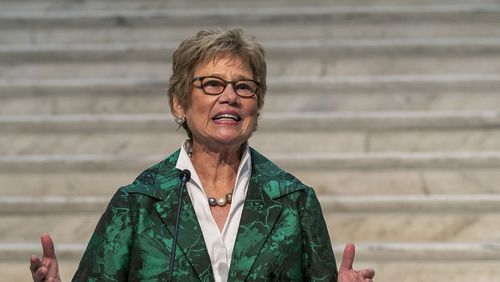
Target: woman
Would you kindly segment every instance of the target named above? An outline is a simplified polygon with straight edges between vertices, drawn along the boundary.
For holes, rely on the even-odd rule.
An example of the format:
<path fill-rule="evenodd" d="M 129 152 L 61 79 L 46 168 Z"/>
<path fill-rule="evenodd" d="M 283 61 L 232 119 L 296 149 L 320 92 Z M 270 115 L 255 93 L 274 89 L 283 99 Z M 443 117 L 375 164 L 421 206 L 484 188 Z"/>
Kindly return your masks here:
<path fill-rule="evenodd" d="M 75 281 L 163 281 L 167 279 L 178 204 L 179 170 L 189 170 L 192 174 L 182 198 L 183 205 L 179 223 L 179 232 L 172 273 L 174 281 L 289 281 L 294 280 L 337 281 L 336 264 L 326 226 L 314 191 L 248 146 L 248 140 L 256 129 L 259 112 L 263 106 L 266 87 L 266 65 L 262 46 L 246 36 L 239 28 L 225 31 L 213 30 L 200 31 L 193 37 L 184 41 L 173 54 L 173 67 L 168 94 L 172 112 L 177 123 L 185 129 L 189 138 L 178 150 L 161 162 L 144 171 L 133 183 L 118 190 L 98 224 L 73 279 Z M 32 255 L 31 269 L 34 280 L 59 279 L 52 242 L 48 235 L 41 235 L 44 254 L 43 261 Z M 371 269 L 352 271 L 354 247 L 351 243 L 346 249 L 338 281 L 370 281 L 375 274 Z"/>

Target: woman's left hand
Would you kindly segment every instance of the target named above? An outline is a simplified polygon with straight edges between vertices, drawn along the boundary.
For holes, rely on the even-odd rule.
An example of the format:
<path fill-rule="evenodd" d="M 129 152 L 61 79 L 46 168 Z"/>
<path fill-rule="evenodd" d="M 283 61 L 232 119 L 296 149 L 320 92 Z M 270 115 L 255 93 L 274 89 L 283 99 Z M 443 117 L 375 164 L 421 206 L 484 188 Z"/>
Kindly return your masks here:
<path fill-rule="evenodd" d="M 355 248 L 354 244 L 350 243 L 345 246 L 343 255 L 342 262 L 339 268 L 338 282 L 372 282 L 375 275 L 375 271 L 371 268 L 358 270 L 353 270 L 353 262 L 355 254 Z"/>
<path fill-rule="evenodd" d="M 54 249 L 54 245 L 51 237 L 47 234 L 41 234 L 41 240 L 43 252 L 43 257 L 41 259 L 34 255 L 31 256 L 30 261 L 30 268 L 33 280 L 33 281 L 38 282 L 46 281 L 51 282 L 61 282 L 58 269 L 58 264 L 55 253 Z"/>

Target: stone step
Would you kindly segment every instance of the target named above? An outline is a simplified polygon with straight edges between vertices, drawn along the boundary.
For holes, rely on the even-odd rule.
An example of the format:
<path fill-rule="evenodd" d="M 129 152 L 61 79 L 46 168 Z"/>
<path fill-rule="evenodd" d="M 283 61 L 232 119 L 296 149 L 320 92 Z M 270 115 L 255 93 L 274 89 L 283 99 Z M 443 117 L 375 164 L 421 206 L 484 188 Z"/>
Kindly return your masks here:
<path fill-rule="evenodd" d="M 307 58 L 328 57 L 335 59 L 339 57 L 376 56 L 387 56 L 391 55 L 398 56 L 439 56 L 444 55 L 449 56 L 496 55 L 500 48 L 500 37 L 463 37 L 461 38 L 393 38 L 371 39 L 328 39 L 324 40 L 312 39 L 306 41 L 293 39 L 263 41 L 262 44 L 266 49 L 269 62 L 285 60 L 292 56 L 300 55 Z M 0 46 L 0 59 L 5 63 L 41 62 L 39 63 L 56 62 L 64 63 L 73 62 L 87 63 L 92 62 L 145 62 L 149 61 L 153 62 L 170 60 L 169 55 L 178 47 L 178 42 L 167 41 L 163 42 L 149 42 L 131 43 L 121 42 L 71 45 L 65 44 L 45 44 L 33 45 L 29 44 Z"/>
<path fill-rule="evenodd" d="M 449 213 L 423 214 L 416 212 L 409 214 L 397 214 L 393 211 L 380 214 L 332 214 L 325 215 L 329 229 L 332 230 L 333 239 L 362 242 L 378 241 L 385 242 L 437 241 L 441 240 L 458 241 L 464 240 L 470 242 L 491 240 L 498 243 L 500 236 L 500 230 L 493 228 L 497 224 L 500 213 L 472 214 L 459 214 Z M 19 240 L 23 238 L 27 240 L 34 240 L 41 232 L 50 232 L 62 240 L 70 241 L 75 240 L 86 242 L 90 237 L 101 214 L 77 215 L 66 215 L 62 216 L 51 214 L 46 215 L 9 215 L 1 216 L 2 224 L 1 230 L 3 240 Z M 56 225 L 47 222 L 52 220 L 57 221 Z M 60 213 L 67 213 L 70 207 Z M 15 235 L 8 230 L 16 230 Z M 21 228 L 20 222 L 24 223 Z"/>
<path fill-rule="evenodd" d="M 497 266 L 500 262 L 497 260 L 487 260 L 465 261 L 458 261 L 460 262 L 446 260 L 440 261 L 419 261 L 399 262 L 395 261 L 391 262 L 380 262 L 376 261 L 362 262 L 356 265 L 355 269 L 371 267 L 377 270 L 376 278 L 373 280 L 382 281 L 415 282 L 438 282 L 447 281 L 462 282 L 471 281 L 484 282 L 499 281 L 500 273 Z M 459 257 L 461 254 L 457 254 Z"/>
<path fill-rule="evenodd" d="M 399 193 L 404 194 L 438 194 L 469 193 L 473 194 L 482 193 L 500 193 L 500 189 L 496 184 L 500 179 L 497 168 L 476 168 L 472 169 L 425 169 L 371 170 L 354 169 L 346 170 L 318 170 L 314 171 L 297 169 L 289 170 L 305 183 L 314 187 L 321 194 L 351 195 L 370 195 Z M 131 183 L 134 179 L 146 166 L 139 169 L 131 169 L 127 171 L 113 171 L 113 167 L 107 170 L 91 172 L 82 172 L 78 171 L 68 172 L 37 172 L 21 173 L 4 172 L 0 173 L 0 183 L 3 188 L 0 191 L 1 195 L 44 195 L 53 194 L 76 195 L 112 194 L 118 187 Z"/>
<path fill-rule="evenodd" d="M 305 40 L 352 39 L 403 38 L 458 38 L 469 37 L 488 38 L 500 36 L 500 32 L 497 28 L 498 21 L 479 18 L 473 21 L 468 17 L 464 17 L 463 21 L 432 20 L 428 21 L 406 21 L 402 19 L 395 22 L 381 22 L 365 20 L 361 18 L 354 17 L 348 23 L 340 23 L 304 22 L 300 21 L 283 24 L 253 24 L 241 25 L 248 33 L 256 36 L 259 41 L 268 40 L 285 40 L 291 38 Z M 53 44 L 62 44 L 77 45 L 81 44 L 119 42 L 127 43 L 154 42 L 179 42 L 198 31 L 200 26 L 209 27 L 201 24 L 193 26 L 188 25 L 170 26 L 161 25 L 155 26 L 132 26 L 82 27 L 66 27 L 62 25 L 44 28 L 16 27 L 11 27 L 0 32 L 0 41 L 4 46 L 26 44 L 38 45 Z M 235 25 L 230 23 L 221 23 L 216 26 L 222 28 L 228 28 Z"/>
<path fill-rule="evenodd" d="M 292 7 L 259 7 L 255 6 L 242 8 L 236 7 L 220 7 L 212 8 L 202 7 L 176 8 L 130 9 L 118 7 L 110 10 L 87 10 L 75 9 L 71 10 L 21 11 L 7 11 L 0 13 L 0 24 L 7 27 L 16 26 L 55 26 L 63 24 L 67 27 L 74 26 L 107 26 L 126 25 L 130 26 L 145 25 L 156 25 L 160 24 L 168 26 L 177 25 L 215 25 L 223 23 L 241 25 L 259 23 L 273 24 L 293 21 L 308 22 L 320 21 L 325 22 L 338 21 L 342 22 L 352 20 L 391 21 L 400 20 L 421 22 L 438 17 L 442 17 L 448 20 L 464 20 L 468 17 L 494 20 L 500 11 L 499 3 L 492 4 L 426 5 L 374 5 L 346 6 L 324 5 L 317 6 L 303 5 Z"/>
<path fill-rule="evenodd" d="M 498 242 L 500 238 L 500 228 L 491 228 L 495 223 L 499 215 L 497 208 L 492 206 L 498 206 L 499 194 L 491 194 L 487 195 L 438 195 L 428 196 L 424 195 L 368 196 L 347 197 L 329 196 L 320 197 L 327 224 L 332 233 L 334 239 L 340 241 L 373 242 L 422 242 L 448 241 L 459 242 Z"/>
<path fill-rule="evenodd" d="M 263 153 L 279 153 L 284 154 L 297 152 L 318 154 L 341 153 L 354 153 L 409 152 L 423 153 L 430 152 L 447 152 L 458 151 L 477 152 L 500 151 L 500 145 L 497 141 L 500 136 L 500 131 L 496 129 L 479 129 L 446 130 L 430 129 L 417 130 L 371 131 L 355 131 L 343 130 L 336 132 L 306 131 L 298 133 L 290 131 L 278 132 L 263 130 L 254 134 L 250 141 L 251 145 Z M 136 132 L 116 131 L 104 132 L 97 129 L 95 132 L 82 130 L 82 132 L 12 133 L 2 133 L 0 140 L 0 154 L 11 156 L 20 155 L 47 154 L 66 154 L 70 155 L 83 154 L 102 154 L 149 155 L 168 153 L 178 148 L 182 141 L 187 138 L 183 130 L 150 131 Z"/>
<path fill-rule="evenodd" d="M 366 75 L 401 75 L 405 74 L 420 75 L 464 74 L 468 73 L 483 74 L 495 74 L 499 72 L 500 42 L 496 39 L 486 39 L 484 46 L 478 38 L 479 44 L 471 42 L 468 48 L 453 48 L 437 45 L 427 48 L 423 46 L 420 52 L 416 46 L 409 47 L 390 45 L 369 46 L 338 48 L 331 42 L 279 42 L 267 45 L 268 55 L 268 76 L 307 76 Z M 94 50 L 86 49 L 83 45 L 80 50 L 62 49 L 58 57 L 59 51 L 51 50 L 44 54 L 41 50 L 35 52 L 41 56 L 32 60 L 25 54 L 15 56 L 9 51 L 4 52 L 3 58 L 8 57 L 5 64 L 0 65 L 0 79 L 9 80 L 21 77 L 25 79 L 85 79 L 119 78 L 124 79 L 166 79 L 170 72 L 169 53 L 166 48 L 154 47 L 149 51 L 142 47 L 136 53 L 132 51 L 127 55 L 126 46 L 117 46 L 121 51 L 111 50 L 103 51 L 101 47 Z M 8 62 L 22 58 L 24 63 Z M 47 62 L 35 62 L 43 58 Z"/>
<path fill-rule="evenodd" d="M 500 194 L 498 167 L 500 167 L 500 152 L 459 152 L 441 153 L 434 153 L 341 153 L 291 154 L 266 154 L 269 158 L 324 195 L 391 195 L 395 194 L 416 195 L 453 194 Z M 0 156 L 0 188 L 0 194 L 5 195 L 111 195 L 119 187 L 131 183 L 140 172 L 169 154 L 159 155 L 48 155 Z"/>
<path fill-rule="evenodd" d="M 325 132 L 369 130 L 384 131 L 407 130 L 459 130 L 494 127 L 498 126 L 500 122 L 500 115 L 498 111 L 448 111 L 430 112 L 404 111 L 382 112 L 264 112 L 257 131 L 286 132 L 291 131 L 295 133 L 302 132 L 313 132 L 318 131 Z M 116 132 L 151 132 L 159 128 L 172 132 L 176 130 L 177 126 L 169 115 L 165 114 L 103 114 L 47 115 L 6 115 L 0 116 L 0 129 L 5 133 L 41 133 L 58 132 L 62 133 L 81 132 L 108 132 L 112 130 Z"/>
<path fill-rule="evenodd" d="M 2 273 L 2 279 L 5 279 L 5 281 L 16 282 L 21 282 L 32 281 L 32 279 L 29 268 L 29 260 L 32 252 L 29 250 L 27 251 L 18 251 L 22 252 L 17 256 L 22 257 L 15 261 L 11 260 L 2 261 L 0 265 L 0 270 Z M 74 256 L 79 258 L 65 259 L 59 258 L 59 270 L 60 276 L 62 281 L 71 281 L 72 278 L 76 270 L 83 251 L 73 252 L 77 253 Z M 34 253 L 41 255 L 41 251 L 40 251 L 33 246 Z M 17 245 L 13 245 L 14 248 L 17 248 Z M 12 251 L 12 253 L 16 251 Z"/>
<path fill-rule="evenodd" d="M 432 0 L 421 0 L 417 1 L 411 0 L 338 0 L 334 1 L 324 0 L 317 0 L 305 2 L 298 0 L 256 0 L 251 3 L 243 1 L 236 2 L 228 0 L 210 0 L 204 1 L 194 0 L 174 1 L 152 0 L 144 0 L 139 2 L 130 0 L 125 0 L 106 2 L 96 0 L 74 1 L 51 0 L 29 1 L 24 1 L 2 0 L 0 3 L 5 11 L 62 11 L 75 10 L 79 11 L 86 10 L 101 10 L 134 9 L 140 10 L 151 9 L 164 9 L 187 8 L 197 7 L 200 8 L 225 8 L 230 7 L 237 8 L 253 8 L 257 7 L 266 8 L 276 8 L 280 7 L 284 9 L 291 7 L 301 7 L 308 6 L 315 7 L 319 6 L 350 7 L 368 6 L 368 7 L 413 5 L 426 6 L 430 5 L 435 6 L 436 2 Z M 442 0 L 439 2 L 441 7 L 450 6 L 454 7 L 471 5 L 471 1 L 461 0 Z M 475 0 L 474 5 L 487 5 L 498 4 L 497 0 Z"/>
<path fill-rule="evenodd" d="M 492 168 L 500 165 L 500 152 L 494 151 L 490 152 L 432 152 L 418 153 L 396 152 L 362 153 L 267 153 L 268 158 L 285 168 L 310 170 L 333 169 L 343 170 L 358 169 L 417 169 L 424 168 L 445 169 Z M 16 170 L 29 172 L 76 171 L 88 172 L 99 171 L 103 169 L 112 169 L 112 171 L 123 171 L 139 169 L 153 162 L 162 160 L 163 156 L 159 154 L 139 156 L 135 155 L 91 154 L 53 155 L 0 155 L 0 171 L 5 172 L 15 172 Z"/>
<path fill-rule="evenodd" d="M 500 277 L 498 247 L 498 243 L 416 243 L 408 244 L 386 243 L 356 243 L 356 258 L 354 268 L 358 269 L 366 267 L 373 267 L 376 271 L 376 281 L 427 282 L 438 282 L 445 281 L 466 282 L 470 281 L 485 282 L 491 282 Z M 22 282 L 31 280 L 28 265 L 29 256 L 34 253 L 41 254 L 40 245 L 37 240 L 32 243 L 6 243 L 0 244 L 0 270 L 6 281 Z M 69 281 L 77 267 L 79 259 L 85 246 L 81 244 L 72 244 L 60 243 L 56 242 L 56 249 L 59 258 L 61 277 L 63 281 Z M 343 243 L 334 243 L 334 249 L 339 266 L 342 258 Z"/>
<path fill-rule="evenodd" d="M 269 77 L 264 109 L 265 112 L 312 111 L 415 111 L 484 110 L 496 110 L 496 105 L 500 104 L 500 75 L 492 74 L 465 74 L 463 75 L 418 75 L 330 76 L 311 76 Z M 28 80 L 22 79 L 0 80 L 0 103 L 5 106 L 0 108 L 0 115 L 19 115 L 28 114 L 32 115 L 57 114 L 87 114 L 164 113 L 168 112 L 168 101 L 165 89 L 167 78 L 157 80 L 151 79 L 110 79 Z"/>
<path fill-rule="evenodd" d="M 484 194 L 480 195 L 398 195 L 388 196 L 323 196 L 319 197 L 327 224 L 335 241 L 382 242 L 498 242 L 500 238 L 500 228 L 495 228 L 500 211 L 500 194 Z M 87 242 L 109 200 L 109 196 L 42 196 L 3 196 L 1 200 L 0 215 L 2 222 L 0 229 L 3 242 L 16 241 L 35 241 L 38 235 L 44 232 L 49 232 L 61 242 Z M 24 222 L 23 226 L 19 227 L 19 222 Z"/>
<path fill-rule="evenodd" d="M 266 154 L 271 153 L 289 154 L 300 153 L 322 154 L 337 153 L 425 152 L 449 152 L 458 151 L 477 152 L 500 151 L 500 144 L 496 141 L 500 136 L 499 126 L 500 120 L 498 111 L 486 111 L 474 112 L 455 111 L 449 112 L 344 112 L 263 113 L 258 129 L 251 140 L 251 145 Z M 142 155 L 161 155 L 175 150 L 187 136 L 183 129 L 178 129 L 169 114 L 134 115 L 32 115 L 0 116 L 0 129 L 2 133 L 0 140 L 0 153 L 7 156 L 26 155 L 36 155 L 117 154 L 133 156 Z M 286 142 L 278 142 L 274 140 L 286 140 Z"/>

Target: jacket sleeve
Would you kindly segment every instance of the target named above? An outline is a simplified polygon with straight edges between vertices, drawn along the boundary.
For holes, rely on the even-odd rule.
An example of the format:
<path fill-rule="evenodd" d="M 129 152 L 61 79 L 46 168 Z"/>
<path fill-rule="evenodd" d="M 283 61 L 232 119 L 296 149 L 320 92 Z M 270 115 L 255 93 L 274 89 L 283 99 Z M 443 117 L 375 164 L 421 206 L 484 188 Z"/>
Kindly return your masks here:
<path fill-rule="evenodd" d="M 306 272 L 306 279 L 310 279 L 310 281 L 337 281 L 337 276 L 338 276 L 335 258 L 333 252 L 329 234 L 327 228 L 321 209 L 320 204 L 313 190 L 314 189 L 307 189 L 307 195 L 306 204 L 303 206 L 301 214 L 301 223 L 304 251 L 304 268 Z"/>
<path fill-rule="evenodd" d="M 130 256 L 130 250 L 132 243 L 133 224 L 129 204 L 129 194 L 122 188 L 113 196 L 105 212 L 102 216 L 90 240 L 72 281 L 127 281 Z"/>

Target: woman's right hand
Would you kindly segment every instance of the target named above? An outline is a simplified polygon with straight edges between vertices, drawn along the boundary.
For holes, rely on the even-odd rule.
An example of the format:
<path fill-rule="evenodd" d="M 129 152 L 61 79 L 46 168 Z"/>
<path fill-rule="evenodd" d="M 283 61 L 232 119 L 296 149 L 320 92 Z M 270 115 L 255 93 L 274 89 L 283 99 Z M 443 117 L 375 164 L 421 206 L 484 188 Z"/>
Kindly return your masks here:
<path fill-rule="evenodd" d="M 53 242 L 51 238 L 48 234 L 41 234 L 41 240 L 43 251 L 43 257 L 41 261 L 36 255 L 31 255 L 30 262 L 30 268 L 33 280 L 37 282 L 47 281 L 52 282 L 61 282 L 58 269 L 58 264 L 55 253 L 54 246 Z"/>
<path fill-rule="evenodd" d="M 375 275 L 375 271 L 370 268 L 358 270 L 353 270 L 353 264 L 355 253 L 355 248 L 354 244 L 350 243 L 345 247 L 342 259 L 342 262 L 339 268 L 338 278 L 338 282 L 373 282 L 373 278 Z"/>

